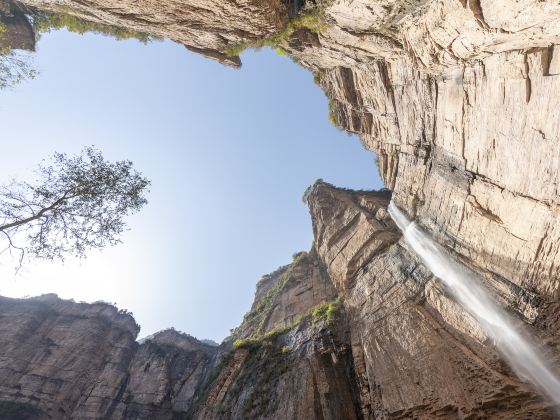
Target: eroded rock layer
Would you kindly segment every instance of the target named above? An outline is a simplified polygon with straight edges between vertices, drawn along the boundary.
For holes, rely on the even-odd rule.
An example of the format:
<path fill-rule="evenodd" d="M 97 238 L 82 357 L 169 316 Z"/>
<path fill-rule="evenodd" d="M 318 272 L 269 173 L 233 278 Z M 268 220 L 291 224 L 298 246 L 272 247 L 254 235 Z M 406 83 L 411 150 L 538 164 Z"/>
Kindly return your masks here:
<path fill-rule="evenodd" d="M 274 45 L 288 52 L 295 60 L 311 70 L 329 98 L 332 122 L 359 135 L 365 147 L 377 153 L 381 174 L 396 204 L 433 234 L 449 253 L 479 273 L 492 296 L 529 329 L 553 365 L 559 366 L 560 223 L 559 216 L 560 5 L 552 0 L 423 0 L 341 0 L 312 2 L 200 1 L 25 0 L 27 6 L 70 13 L 87 19 L 168 37 L 196 51 L 229 64 L 239 65 L 238 52 L 245 46 Z M 460 308 L 404 244 L 387 211 L 389 192 L 350 192 L 318 182 L 307 195 L 316 239 L 313 248 L 259 282 L 254 304 L 239 328 L 216 350 L 195 342 L 191 351 L 175 343 L 135 343 L 135 323 L 112 309 L 42 300 L 0 302 L 5 320 L 1 400 L 45 415 L 87 418 L 138 418 L 174 416 L 209 419 L 272 418 L 340 419 L 345 418 L 497 418 L 512 419 L 555 418 L 550 404 L 516 376 L 500 358 L 476 321 Z M 81 344 L 88 355 L 90 336 L 105 340 L 106 348 L 86 359 L 78 357 Z M 86 313 L 80 322 L 68 318 L 69 310 Z M 43 344 L 38 337 L 53 340 L 58 346 Z M 41 310 L 49 313 L 47 325 L 42 321 Z"/>
<path fill-rule="evenodd" d="M 136 338 L 139 328 L 131 316 L 105 303 L 87 304 L 64 301 L 53 295 L 45 295 L 38 298 L 26 299 L 0 298 L 0 399 L 0 418 L 100 419 L 105 418 L 131 419 L 146 418 L 172 419 L 175 412 L 184 412 L 188 410 L 213 358 L 216 349 L 184 334 L 171 330 L 162 331 L 138 344 Z"/>
<path fill-rule="evenodd" d="M 217 348 L 170 329 L 136 343 L 138 328 L 131 316 L 106 304 L 80 304 L 61 300 L 51 295 L 30 299 L 0 299 L 1 332 L 0 337 L 0 414 L 12 413 L 14 406 L 31 418 L 192 419 L 306 419 L 465 418 L 542 419 L 554 418 L 553 406 L 514 374 L 500 358 L 476 321 L 450 298 L 445 289 L 405 246 L 387 210 L 392 195 L 388 191 L 354 192 L 318 182 L 307 195 L 316 240 L 311 251 L 294 254 L 294 261 L 259 280 L 253 306 L 240 326 Z M 532 334 L 548 336 L 534 344 L 545 349 L 552 360 L 558 355 L 558 341 L 549 331 L 557 326 L 558 310 L 536 306 L 541 312 Z M 505 300 L 508 296 L 493 288 L 494 297 Z M 511 311 L 524 319 L 520 310 L 511 304 Z"/>

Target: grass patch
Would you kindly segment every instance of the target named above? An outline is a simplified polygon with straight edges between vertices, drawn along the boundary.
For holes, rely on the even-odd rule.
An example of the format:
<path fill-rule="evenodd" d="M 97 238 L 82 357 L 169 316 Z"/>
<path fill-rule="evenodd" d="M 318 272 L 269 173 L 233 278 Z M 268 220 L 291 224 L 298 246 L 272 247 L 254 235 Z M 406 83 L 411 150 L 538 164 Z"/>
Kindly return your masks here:
<path fill-rule="evenodd" d="M 259 347 L 262 343 L 262 339 L 258 338 L 242 338 L 240 339 L 236 339 L 233 344 L 233 348 L 235 349 L 246 348 L 252 348 Z"/>
<path fill-rule="evenodd" d="M 341 304 L 340 297 L 332 301 L 323 301 L 317 305 L 310 309 L 310 313 L 312 324 L 316 324 L 321 321 L 324 321 L 327 326 L 332 326 L 338 318 L 339 313 L 341 308 Z"/>
<path fill-rule="evenodd" d="M 377 168 L 379 176 L 383 181 L 383 176 L 381 168 L 381 164 L 379 155 L 377 155 L 375 160 L 375 164 Z"/>
<path fill-rule="evenodd" d="M 339 127 L 339 123 L 335 107 L 336 107 L 336 101 L 332 99 L 329 99 L 328 104 L 328 118 L 330 122 L 333 126 L 337 128 Z"/>

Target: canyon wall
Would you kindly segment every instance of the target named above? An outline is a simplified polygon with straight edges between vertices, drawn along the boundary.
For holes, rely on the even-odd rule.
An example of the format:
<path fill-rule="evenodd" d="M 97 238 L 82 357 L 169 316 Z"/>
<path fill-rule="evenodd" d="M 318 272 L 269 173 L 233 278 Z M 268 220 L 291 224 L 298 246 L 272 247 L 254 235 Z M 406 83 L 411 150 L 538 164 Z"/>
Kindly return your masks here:
<path fill-rule="evenodd" d="M 53 295 L 44 295 L 38 298 L 24 299 L 0 298 L 0 415 L 1 419 L 22 419 L 111 418 L 131 419 L 144 418 L 173 419 L 173 411 L 187 411 L 195 396 L 195 392 L 207 373 L 216 349 L 189 336 L 172 330 L 166 330 L 146 339 L 140 344 L 135 341 L 140 328 L 130 315 L 106 303 L 89 304 L 64 301 Z"/>
<path fill-rule="evenodd" d="M 0 337 L 0 418 L 166 419 L 274 419 L 301 418 L 310 419 L 461 418 L 546 419 L 555 417 L 552 405 L 521 380 L 503 362 L 474 319 L 451 299 L 442 286 L 407 248 L 386 209 L 392 197 L 389 191 L 356 192 L 317 182 L 307 194 L 315 240 L 311 251 L 296 253 L 292 262 L 258 281 L 254 304 L 239 327 L 217 348 L 170 329 L 136 343 L 138 327 L 130 315 L 104 303 L 89 304 L 64 301 L 52 295 L 29 299 L 0 299 L 1 332 Z M 536 336 L 548 331 L 539 324 L 532 329 Z M 550 348 L 550 356 L 559 354 Z"/>
<path fill-rule="evenodd" d="M 25 0 L 26 7 L 69 13 L 88 19 L 168 37 L 225 64 L 240 65 L 240 58 L 231 53 L 243 46 L 274 44 L 311 71 L 329 98 L 331 121 L 345 130 L 358 134 L 365 147 L 377 153 L 380 172 L 390 192 L 351 192 L 318 182 L 307 194 L 316 240 L 311 250 L 259 281 L 254 305 L 235 332 L 217 350 L 179 335 L 172 341 L 136 343 L 134 321 L 110 308 L 39 300 L 0 302 L 7 342 L 1 355 L 3 363 L 0 400 L 51 415 L 85 418 L 174 418 L 380 418 L 555 418 L 550 404 L 511 372 L 475 320 L 459 306 L 402 241 L 386 210 L 390 199 L 428 230 L 447 251 L 479 274 L 492 296 L 531 332 L 553 365 L 560 366 L 560 311 L 558 307 L 560 248 L 559 212 L 560 6 L 556 1 L 408 0 L 309 2 L 305 4 L 216 1 L 115 2 L 111 0 Z M 85 361 L 57 355 L 57 351 L 88 354 L 89 337 L 104 337 L 105 349 Z M 81 322 L 67 319 L 69 309 L 87 312 Z M 34 308 L 53 313 L 45 325 Z M 33 341 L 43 336 L 59 345 L 55 347 Z"/>

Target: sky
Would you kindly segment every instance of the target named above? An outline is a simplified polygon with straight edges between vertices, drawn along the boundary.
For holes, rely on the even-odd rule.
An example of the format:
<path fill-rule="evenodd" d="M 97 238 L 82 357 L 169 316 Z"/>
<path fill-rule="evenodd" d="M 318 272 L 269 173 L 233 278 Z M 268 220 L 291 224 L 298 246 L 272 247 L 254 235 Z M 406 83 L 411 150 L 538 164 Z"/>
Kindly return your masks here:
<path fill-rule="evenodd" d="M 191 52 L 167 40 L 144 45 L 135 40 L 117 41 L 101 35 L 68 33 L 64 30 L 42 35 L 34 61 L 40 75 L 9 90 L 0 91 L 0 121 L 2 125 L 2 152 L 0 156 L 0 182 L 30 176 L 36 164 L 56 151 L 73 154 L 90 145 L 98 147 L 109 160 L 129 159 L 152 182 L 148 205 L 127 220 L 129 229 L 122 237 L 123 244 L 90 253 L 86 260 L 31 261 L 15 276 L 13 260 L 0 259 L 0 295 L 18 297 L 55 293 L 63 298 L 89 302 L 103 300 L 133 312 L 141 328 L 139 338 L 172 326 L 193 336 L 221 341 L 242 319 L 253 301 L 255 286 L 260 277 L 291 261 L 292 253 L 310 248 L 313 238 L 308 210 L 301 200 L 304 190 L 318 178 L 342 187 L 363 189 L 382 188 L 373 154 L 363 148 L 358 138 L 332 127 L 327 118 L 327 100 L 308 71 L 270 49 L 244 52 L 240 69 L 230 68 Z"/>

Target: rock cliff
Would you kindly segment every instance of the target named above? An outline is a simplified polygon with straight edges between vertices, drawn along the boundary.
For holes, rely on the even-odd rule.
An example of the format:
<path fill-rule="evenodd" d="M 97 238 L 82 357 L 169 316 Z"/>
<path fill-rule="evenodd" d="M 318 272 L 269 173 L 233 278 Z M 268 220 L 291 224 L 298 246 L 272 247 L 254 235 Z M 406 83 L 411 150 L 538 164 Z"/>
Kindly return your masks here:
<path fill-rule="evenodd" d="M 166 330 L 146 339 L 140 344 L 135 341 L 139 330 L 132 316 L 105 303 L 88 304 L 64 301 L 53 295 L 45 295 L 37 298 L 27 299 L 0 298 L 0 402 L 0 418 L 81 418 L 119 418 L 126 419 L 151 418 L 172 419 L 174 411 L 187 411 L 214 357 L 215 348 L 174 330 Z"/>
<path fill-rule="evenodd" d="M 0 315 L 3 319 L 0 337 L 0 411 L 7 419 L 15 409 L 31 418 L 198 419 L 268 419 L 501 418 L 505 419 L 554 418 L 553 406 L 519 378 L 504 363 L 474 319 L 458 305 L 404 243 L 387 210 L 392 194 L 388 191 L 356 192 L 317 182 L 307 194 L 316 242 L 309 252 L 296 253 L 292 262 L 258 281 L 254 304 L 239 327 L 217 348 L 170 329 L 139 342 L 135 341 L 138 328 L 131 316 L 105 303 L 85 304 L 61 300 L 51 295 L 30 299 L 0 299 Z M 558 357 L 557 342 L 549 332 L 557 323 L 557 311 L 538 316 L 532 333 L 543 338 L 540 344 L 548 346 L 551 357 Z M 494 288 L 495 295 L 503 300 L 510 296 Z M 510 308 L 522 317 L 524 313 L 510 301 Z"/>
<path fill-rule="evenodd" d="M 136 326 L 131 318 L 106 305 L 79 305 L 48 297 L 27 301 L 1 300 L 3 323 L 1 399 L 5 410 L 27 410 L 31 415 L 88 418 L 286 418 L 450 418 L 554 418 L 551 404 L 515 375 L 501 359 L 477 322 L 461 308 L 408 248 L 386 210 L 391 199 L 428 230 L 449 253 L 478 273 L 495 299 L 530 330 L 553 364 L 559 366 L 560 344 L 559 288 L 560 240 L 559 215 L 560 5 L 551 0 L 423 0 L 340 0 L 312 2 L 202 1 L 24 0 L 25 7 L 69 13 L 98 22 L 125 27 L 167 37 L 226 64 L 239 65 L 238 53 L 245 47 L 269 45 L 280 47 L 313 73 L 330 100 L 330 118 L 337 126 L 359 135 L 365 147 L 377 153 L 380 172 L 390 192 L 353 192 L 318 183 L 306 193 L 316 239 L 310 252 L 297 254 L 293 262 L 259 281 L 253 307 L 232 335 L 217 349 L 171 331 L 140 344 L 135 342 Z"/>

